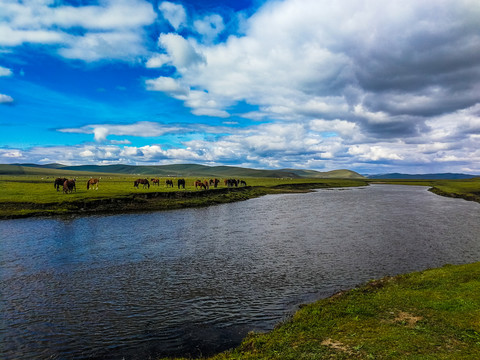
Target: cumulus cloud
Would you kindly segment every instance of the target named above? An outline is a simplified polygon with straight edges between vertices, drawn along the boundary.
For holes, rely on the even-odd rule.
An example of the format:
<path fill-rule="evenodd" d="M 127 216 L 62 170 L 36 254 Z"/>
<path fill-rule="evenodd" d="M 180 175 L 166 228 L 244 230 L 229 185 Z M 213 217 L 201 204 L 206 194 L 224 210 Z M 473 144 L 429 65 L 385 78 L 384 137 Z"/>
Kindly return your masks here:
<path fill-rule="evenodd" d="M 258 110 L 248 112 L 242 115 L 251 119 L 275 119 L 293 121 L 309 121 L 314 118 L 332 122 L 331 127 L 349 124 L 351 132 L 363 133 L 369 140 L 388 138 L 410 137 L 414 138 L 428 133 L 427 120 L 474 106 L 480 102 L 480 24 L 476 20 L 480 14 L 480 4 L 469 1 L 424 1 L 388 2 L 377 0 L 365 0 L 353 4 L 349 1 L 288 0 L 267 3 L 247 21 L 244 35 L 229 37 L 224 43 L 212 44 L 207 41 L 196 43 L 172 34 L 161 35 L 159 43 L 172 57 L 176 53 L 177 60 L 170 63 L 178 69 L 174 80 L 197 92 L 190 92 L 182 99 L 194 114 L 203 114 L 206 102 L 210 113 L 221 112 L 224 117 L 229 113 L 229 107 L 241 101 L 257 106 Z M 194 29 L 207 35 L 209 23 L 212 31 L 222 26 L 212 26 L 216 19 L 210 16 L 194 23 Z M 190 57 L 175 49 L 166 39 L 179 44 L 190 44 Z M 202 102 L 193 98 L 201 94 Z"/>
<path fill-rule="evenodd" d="M 181 26 L 186 24 L 187 17 L 186 12 L 182 5 L 177 4 L 169 2 L 163 2 L 159 4 L 159 9 L 162 13 L 164 17 L 171 25 L 175 30 L 179 30 Z"/>
<path fill-rule="evenodd" d="M 146 53 L 143 27 L 153 23 L 156 17 L 153 7 L 149 2 L 142 0 L 103 0 L 97 5 L 74 6 L 64 5 L 57 5 L 50 1 L 38 1 L 18 2 L 8 1 L 0 3 L 0 12 L 3 16 L 0 20 L 0 46 L 8 47 L 21 45 L 26 43 L 37 44 L 47 44 L 59 46 L 59 53 L 64 57 L 89 61 L 94 61 L 106 58 L 121 59 L 129 59 Z"/>
<path fill-rule="evenodd" d="M 216 13 L 212 15 L 208 15 L 199 20 L 195 20 L 193 25 L 195 30 L 200 34 L 201 34 L 206 42 L 212 42 L 225 28 L 224 22 L 222 17 Z"/>

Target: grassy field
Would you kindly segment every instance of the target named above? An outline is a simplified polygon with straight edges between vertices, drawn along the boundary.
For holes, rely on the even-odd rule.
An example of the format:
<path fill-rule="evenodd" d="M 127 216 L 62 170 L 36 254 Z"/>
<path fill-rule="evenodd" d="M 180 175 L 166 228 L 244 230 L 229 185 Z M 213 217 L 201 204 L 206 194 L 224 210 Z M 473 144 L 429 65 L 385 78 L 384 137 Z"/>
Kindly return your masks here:
<path fill-rule="evenodd" d="M 65 194 L 61 191 L 57 192 L 53 185 L 55 176 L 35 175 L 0 175 L 0 218 L 7 218 L 40 215 L 101 212 L 108 213 L 127 211 L 160 210 L 199 206 L 243 200 L 271 193 L 277 193 L 305 191 L 314 188 L 357 186 L 367 185 L 364 180 L 348 179 L 312 179 L 242 178 L 247 182 L 247 187 L 227 188 L 222 180 L 217 189 L 213 188 L 207 191 L 195 188 L 194 184 L 195 180 L 207 180 L 203 178 L 194 177 L 186 178 L 186 188 L 178 190 L 177 179 L 173 179 L 175 186 L 167 188 L 165 182 L 167 178 L 159 177 L 160 185 L 144 189 L 142 185 L 137 189 L 133 187 L 133 182 L 140 176 L 134 176 L 94 174 L 100 178 L 99 190 L 87 190 L 86 183 L 91 176 L 76 173 L 77 187 L 76 192 Z"/>
<path fill-rule="evenodd" d="M 281 360 L 320 359 L 480 359 L 480 263 L 466 265 L 446 266 L 441 268 L 373 281 L 363 286 L 350 290 L 302 307 L 291 319 L 276 327 L 273 331 L 263 334 L 250 333 L 238 348 L 213 356 L 210 360 L 240 359 L 244 360 L 277 359 Z"/>

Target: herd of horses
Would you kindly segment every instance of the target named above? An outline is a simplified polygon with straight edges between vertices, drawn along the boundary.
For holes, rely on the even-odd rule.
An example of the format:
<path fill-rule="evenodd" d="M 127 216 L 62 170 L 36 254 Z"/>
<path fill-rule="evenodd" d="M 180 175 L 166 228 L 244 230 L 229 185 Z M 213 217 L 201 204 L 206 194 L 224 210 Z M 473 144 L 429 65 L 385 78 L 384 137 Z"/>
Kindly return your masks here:
<path fill-rule="evenodd" d="M 76 179 L 56 178 L 54 182 L 54 187 L 59 192 L 61 186 L 65 194 L 76 192 Z M 198 188 L 207 190 L 211 187 L 217 188 L 220 182 L 220 180 L 216 178 L 212 179 L 206 180 L 197 180 L 193 183 L 196 189 Z M 231 187 L 247 186 L 246 182 L 244 180 L 234 179 L 225 179 L 224 182 L 225 186 Z M 139 185 L 143 185 L 143 188 L 150 188 L 150 183 L 147 178 L 142 179 L 140 178 L 134 181 L 134 187 L 138 189 Z M 87 181 L 87 190 L 92 189 L 98 190 L 99 180 L 98 178 L 92 178 Z M 185 188 L 186 183 L 185 179 L 177 179 L 177 185 L 178 189 Z M 156 178 L 151 178 L 152 186 L 160 186 L 160 179 Z M 166 187 L 174 187 L 174 181 L 168 178 L 165 183 Z"/>

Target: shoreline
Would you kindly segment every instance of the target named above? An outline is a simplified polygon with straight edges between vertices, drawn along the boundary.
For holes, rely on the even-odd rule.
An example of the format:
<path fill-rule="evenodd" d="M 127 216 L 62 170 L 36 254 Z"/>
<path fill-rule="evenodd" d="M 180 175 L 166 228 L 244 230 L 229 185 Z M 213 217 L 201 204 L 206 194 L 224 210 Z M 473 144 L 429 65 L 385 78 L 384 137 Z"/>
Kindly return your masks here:
<path fill-rule="evenodd" d="M 79 200 L 44 203 L 22 202 L 8 202 L 0 203 L 0 209 L 4 212 L 13 212 L 7 215 L 0 215 L 0 220 L 36 217 L 48 217 L 68 215 L 118 214 L 151 211 L 161 211 L 208 206 L 246 200 L 270 194 L 299 193 L 309 192 L 315 189 L 339 187 L 321 182 L 316 183 L 284 184 L 271 187 L 259 186 L 250 186 L 230 188 L 221 188 L 198 191 L 158 191 L 152 192 L 130 193 L 124 195 L 101 198 L 84 198 Z M 368 183 L 360 183 L 355 186 L 366 186 Z"/>
<path fill-rule="evenodd" d="M 296 312 L 288 319 L 280 323 L 271 331 L 264 333 L 250 332 L 237 347 L 200 359 L 207 360 L 231 360 L 238 359 L 247 360 L 270 359 L 334 359 L 411 358 L 421 357 L 450 359 L 465 358 L 478 358 L 480 354 L 480 329 L 471 311 L 477 311 L 480 304 L 477 294 L 480 287 L 480 262 L 453 265 L 447 264 L 440 267 L 391 276 L 370 281 L 307 304 L 301 304 Z M 186 357 L 161 357 L 157 360 L 186 360 Z"/>
<path fill-rule="evenodd" d="M 367 186 L 371 184 L 410 185 L 396 182 L 359 181 L 354 185 L 350 184 L 346 185 L 332 184 L 321 182 L 283 184 L 272 186 L 250 186 L 230 188 L 220 188 L 198 191 L 183 190 L 175 191 L 161 191 L 134 193 L 128 193 L 120 195 L 102 198 L 85 198 L 77 200 L 41 203 L 27 202 L 6 202 L 0 203 L 0 220 L 19 219 L 19 218 L 89 215 L 99 214 L 106 215 L 112 215 L 126 213 L 135 213 L 153 211 L 162 211 L 211 206 L 215 205 L 247 200 L 270 194 L 303 193 L 321 189 L 345 187 L 356 187 Z M 447 192 L 429 184 L 421 184 L 429 187 L 428 191 L 440 196 L 463 199 L 480 203 L 480 194 Z"/>

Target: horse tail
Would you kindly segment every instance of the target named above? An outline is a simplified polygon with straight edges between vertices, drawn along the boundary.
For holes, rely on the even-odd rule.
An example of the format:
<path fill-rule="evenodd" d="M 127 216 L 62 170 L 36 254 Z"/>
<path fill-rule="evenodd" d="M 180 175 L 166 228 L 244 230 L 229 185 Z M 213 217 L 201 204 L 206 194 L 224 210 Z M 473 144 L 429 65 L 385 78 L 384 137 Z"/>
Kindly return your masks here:
<path fill-rule="evenodd" d="M 87 182 L 87 191 L 89 189 L 90 181 L 89 179 Z"/>

